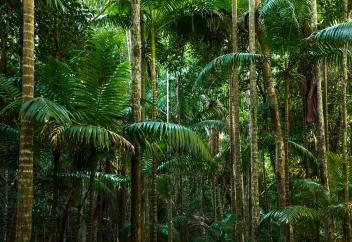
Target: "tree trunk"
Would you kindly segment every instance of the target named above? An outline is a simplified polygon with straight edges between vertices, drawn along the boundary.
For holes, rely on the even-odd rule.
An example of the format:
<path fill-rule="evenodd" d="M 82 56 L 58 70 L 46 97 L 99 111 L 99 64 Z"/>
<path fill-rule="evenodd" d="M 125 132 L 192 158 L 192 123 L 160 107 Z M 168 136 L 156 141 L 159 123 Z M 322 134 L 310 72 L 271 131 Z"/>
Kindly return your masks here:
<path fill-rule="evenodd" d="M 239 242 L 244 241 L 244 235 L 243 230 L 244 226 L 243 215 L 243 186 L 241 170 L 240 143 L 240 136 L 239 101 L 239 87 L 238 72 L 236 63 L 235 63 L 232 70 L 232 78 L 229 84 L 229 101 L 230 123 L 230 127 L 231 157 L 233 177 L 232 211 L 236 214 L 236 237 Z M 232 0 L 232 51 L 233 53 L 237 52 L 238 47 L 237 26 L 237 20 L 238 16 L 237 11 L 237 0 Z"/>
<path fill-rule="evenodd" d="M 326 151 L 329 151 L 329 128 L 328 103 L 328 65 L 327 60 L 324 60 L 324 94 L 323 103 L 324 111 L 325 137 L 325 141 Z"/>
<path fill-rule="evenodd" d="M 250 134 L 251 164 L 251 237 L 250 235 L 252 241 L 258 241 L 259 239 L 259 198 L 259 189 L 258 162 L 258 154 L 257 131 L 257 94 L 256 71 L 256 65 L 253 60 L 250 64 L 250 123 L 249 130 Z M 249 50 L 251 54 L 256 54 L 256 45 L 255 47 L 256 39 L 256 0 L 249 0 Z"/>
<path fill-rule="evenodd" d="M 267 93 L 267 100 L 270 105 L 271 109 L 271 116 L 274 127 L 275 145 L 276 152 L 275 163 L 275 172 L 277 183 L 277 189 L 279 205 L 280 208 L 285 208 L 286 204 L 286 193 L 285 170 L 285 149 L 283 137 L 282 132 L 282 127 L 280 118 L 280 114 L 276 92 L 273 81 L 272 76 L 271 63 L 269 50 L 266 41 L 265 30 L 263 25 L 259 32 L 258 36 L 261 47 L 262 52 L 264 56 L 263 65 L 263 77 L 266 85 Z"/>
<path fill-rule="evenodd" d="M 20 143 L 19 160 L 19 171 L 17 203 L 16 234 L 15 242 L 28 242 L 31 240 L 32 224 L 33 182 L 33 124 L 27 120 L 21 119 Z M 22 85 L 22 102 L 32 99 L 34 95 L 34 0 L 23 0 L 23 61 L 22 70 L 23 74 Z"/>
<path fill-rule="evenodd" d="M 94 221 L 95 205 L 94 190 L 93 186 L 95 177 L 95 171 L 91 171 L 90 178 L 89 188 L 89 192 L 88 197 L 89 195 L 89 207 L 87 223 L 87 242 L 93 242 L 94 240 L 94 232 L 95 230 Z"/>
<path fill-rule="evenodd" d="M 349 162 L 347 142 L 348 124 L 347 101 L 347 88 L 349 80 L 348 75 L 348 46 L 346 43 L 344 47 L 343 58 L 343 75 L 341 95 L 342 97 L 342 128 L 341 132 L 342 140 L 342 147 L 343 169 L 344 178 L 343 195 L 346 213 L 345 211 L 344 226 L 344 239 L 346 242 L 352 240 L 351 233 L 351 229 L 350 212 L 348 212 L 349 196 Z M 347 22 L 349 19 L 348 0 L 344 0 L 344 20 Z"/>
<path fill-rule="evenodd" d="M 0 65 L 0 73 L 6 74 L 7 64 L 7 62 L 8 40 L 9 27 L 10 23 L 9 20 L 5 20 L 4 26 L 1 35 L 1 46 Z"/>
<path fill-rule="evenodd" d="M 50 234 L 49 241 L 52 242 L 56 242 L 57 234 L 57 208 L 58 204 L 59 192 L 58 174 L 59 170 L 60 152 L 59 150 L 54 150 L 53 153 L 53 177 L 54 181 L 53 186 L 53 200 L 51 210 L 51 215 Z"/>
<path fill-rule="evenodd" d="M 317 114 L 318 136 L 318 144 L 319 142 L 318 151 L 318 158 L 320 166 L 320 179 L 322 184 L 325 188 L 326 192 L 325 197 L 326 195 L 327 200 L 330 200 L 330 194 L 328 178 L 328 171 L 327 162 L 326 147 L 325 128 L 323 98 L 322 81 L 324 78 L 324 72 L 322 63 L 318 63 L 314 65 L 315 70 L 315 75 L 317 90 Z M 317 12 L 317 5 L 316 0 L 312 0 L 311 4 L 312 4 L 311 8 L 312 14 L 312 30 L 313 32 L 317 30 L 318 21 L 317 18 L 318 13 Z M 325 230 L 327 241 L 333 241 L 333 235 L 332 218 L 328 218 L 325 222 Z"/>
<path fill-rule="evenodd" d="M 156 62 L 156 49 L 155 30 L 153 25 L 152 23 L 151 32 L 151 71 L 152 93 L 152 120 L 155 121 L 157 120 L 157 109 L 156 105 L 157 95 L 157 85 Z M 152 208 L 152 242 L 157 242 L 158 228 L 158 217 L 157 210 L 158 206 L 156 182 L 157 176 L 157 161 L 154 157 L 152 163 L 152 188 L 151 192 Z"/>
<path fill-rule="evenodd" d="M 168 242 L 173 242 L 173 233 L 172 216 L 172 197 L 170 196 L 171 197 L 167 199 L 167 219 L 168 223 L 167 221 L 168 227 Z"/>
<path fill-rule="evenodd" d="M 131 32 L 132 56 L 131 66 L 132 86 L 132 112 L 133 122 L 140 122 L 141 114 L 140 102 L 141 96 L 141 45 L 140 6 L 140 0 L 131 0 L 132 14 L 132 25 Z M 138 144 L 134 144 L 135 150 L 134 154 L 132 155 L 131 178 L 131 228 L 132 242 L 142 242 L 141 239 L 142 235 L 141 220 L 141 178 L 140 149 Z"/>

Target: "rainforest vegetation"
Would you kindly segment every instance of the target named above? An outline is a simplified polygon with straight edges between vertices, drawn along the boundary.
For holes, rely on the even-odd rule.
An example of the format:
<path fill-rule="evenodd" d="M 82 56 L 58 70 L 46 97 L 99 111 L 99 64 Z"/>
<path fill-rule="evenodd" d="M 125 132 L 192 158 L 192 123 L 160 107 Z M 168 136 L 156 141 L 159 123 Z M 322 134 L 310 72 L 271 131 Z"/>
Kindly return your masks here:
<path fill-rule="evenodd" d="M 350 16 L 352 5 L 348 0 L 0 0 L 0 241 L 9 242 L 234 242 L 352 242 L 352 130 L 351 71 L 352 22 Z"/>

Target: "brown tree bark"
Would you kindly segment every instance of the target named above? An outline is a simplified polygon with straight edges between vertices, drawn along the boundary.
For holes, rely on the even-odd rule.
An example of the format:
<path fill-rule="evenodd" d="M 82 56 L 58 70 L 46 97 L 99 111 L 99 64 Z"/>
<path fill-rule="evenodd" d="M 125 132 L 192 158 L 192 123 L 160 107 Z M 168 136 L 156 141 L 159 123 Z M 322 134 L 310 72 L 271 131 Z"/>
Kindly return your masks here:
<path fill-rule="evenodd" d="M 152 92 L 152 120 L 155 121 L 157 120 L 157 103 L 156 105 L 157 97 L 157 85 L 156 62 L 156 36 L 155 29 L 152 23 L 151 32 L 151 70 Z M 152 242 L 157 242 L 158 232 L 158 216 L 157 211 L 158 207 L 157 186 L 156 179 L 157 181 L 157 161 L 153 156 L 152 167 L 152 187 L 151 191 L 152 211 L 152 226 L 151 230 L 152 236 Z"/>
<path fill-rule="evenodd" d="M 327 157 L 326 152 L 325 124 L 324 120 L 324 116 L 323 95 L 322 82 L 324 78 L 324 71 L 322 63 L 318 62 L 313 66 L 315 74 L 316 91 L 317 107 L 317 115 L 318 137 L 318 144 L 319 142 L 318 151 L 318 158 L 320 166 L 320 179 L 322 184 L 325 188 L 326 193 L 325 195 L 328 201 L 330 198 L 330 193 L 328 177 Z M 311 0 L 312 21 L 311 19 L 312 25 L 312 32 L 316 31 L 318 28 L 318 24 L 317 1 L 315 0 Z M 328 218 L 325 222 L 325 230 L 327 241 L 333 241 L 333 233 L 332 218 Z"/>
<path fill-rule="evenodd" d="M 33 181 L 33 124 L 27 120 L 21 119 L 19 166 L 19 176 L 18 185 L 17 206 L 16 233 L 15 242 L 28 242 L 31 240 L 32 226 Z M 22 83 L 22 101 L 24 102 L 33 98 L 34 94 L 34 0 L 23 0 L 23 49 L 22 72 L 23 76 Z"/>
<path fill-rule="evenodd" d="M 236 63 L 234 63 L 232 71 L 232 78 L 229 83 L 229 99 L 230 127 L 231 156 L 233 178 L 232 209 L 236 216 L 236 237 L 239 242 L 244 241 L 244 235 L 243 228 L 244 230 L 243 207 L 243 187 L 241 167 L 240 144 L 240 137 L 239 100 L 239 88 L 238 69 Z M 234 53 L 238 51 L 237 20 L 238 16 L 237 9 L 237 0 L 232 0 L 232 52 Z"/>
<path fill-rule="evenodd" d="M 344 177 L 343 186 L 343 199 L 345 204 L 345 208 L 346 212 L 345 211 L 344 226 L 344 241 L 352 241 L 351 228 L 351 215 L 348 208 L 349 200 L 349 162 L 347 142 L 348 128 L 348 124 L 347 101 L 347 95 L 348 89 L 347 87 L 349 82 L 348 71 L 348 46 L 346 43 L 344 47 L 342 67 L 343 67 L 343 77 L 341 90 L 342 102 L 341 112 L 342 112 L 342 128 L 341 132 L 342 144 L 343 173 Z M 348 6 L 349 2 L 348 0 L 344 0 L 344 19 L 346 22 L 349 21 L 349 13 Z"/>
<path fill-rule="evenodd" d="M 141 110 L 140 106 L 141 92 L 141 29 L 140 15 L 141 17 L 140 8 L 140 0 L 131 0 L 132 14 L 131 42 L 132 48 L 132 59 L 131 63 L 132 67 L 131 73 L 132 79 L 132 114 L 133 122 L 138 122 L 141 118 Z M 142 242 L 141 239 L 142 235 L 141 220 L 141 174 L 140 153 L 140 149 L 138 144 L 134 144 L 135 151 L 132 156 L 131 179 L 131 228 L 132 242 Z"/>
<path fill-rule="evenodd" d="M 58 204 L 59 192 L 58 174 L 59 170 L 60 152 L 59 150 L 54 150 L 53 153 L 53 176 L 54 180 L 53 187 L 53 200 L 51 210 L 51 217 L 50 232 L 49 241 L 52 242 L 56 242 L 57 238 L 57 208 Z"/>
<path fill-rule="evenodd" d="M 259 241 L 259 186 L 258 163 L 258 152 L 257 129 L 257 94 L 256 71 L 256 65 L 253 60 L 250 64 L 250 124 L 249 128 L 250 136 L 251 162 L 251 232 L 250 237 L 252 241 Z M 249 0 L 249 51 L 252 55 L 256 53 L 256 0 Z"/>

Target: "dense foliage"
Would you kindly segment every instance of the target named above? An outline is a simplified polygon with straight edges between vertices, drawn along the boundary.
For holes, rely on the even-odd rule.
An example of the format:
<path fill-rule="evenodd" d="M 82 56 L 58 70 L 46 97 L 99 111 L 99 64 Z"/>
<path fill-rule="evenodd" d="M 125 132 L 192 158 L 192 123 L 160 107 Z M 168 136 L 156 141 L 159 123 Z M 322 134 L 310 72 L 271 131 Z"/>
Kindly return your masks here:
<path fill-rule="evenodd" d="M 352 26 L 349 16 L 352 7 L 347 0 L 81 0 L 2 0 L 0 6 L 0 151 L 0 241 L 12 242 L 117 241 L 123 242 L 272 241 L 352 241 L 351 168 L 352 147 L 350 85 Z M 32 20 L 29 2 L 34 4 L 34 35 L 28 34 L 28 24 Z M 27 50 L 34 51 L 33 73 L 29 67 Z M 23 161 L 33 159 L 33 174 L 23 169 L 32 165 Z M 27 90 L 34 74 L 33 95 Z M 32 138 L 34 146 L 27 146 Z"/>

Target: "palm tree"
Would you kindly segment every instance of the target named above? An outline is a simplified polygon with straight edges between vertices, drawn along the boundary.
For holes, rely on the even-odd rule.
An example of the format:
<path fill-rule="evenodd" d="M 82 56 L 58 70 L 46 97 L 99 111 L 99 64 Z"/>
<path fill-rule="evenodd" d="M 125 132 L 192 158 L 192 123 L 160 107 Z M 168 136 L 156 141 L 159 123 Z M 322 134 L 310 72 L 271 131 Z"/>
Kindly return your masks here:
<path fill-rule="evenodd" d="M 16 212 L 17 216 L 16 221 L 16 242 L 28 242 L 31 240 L 32 224 L 32 210 L 33 188 L 33 124 L 29 121 L 22 118 L 21 121 L 20 147 L 19 162 L 19 176 Z M 34 95 L 34 0 L 23 0 L 23 54 L 22 69 L 23 74 L 22 87 L 22 103 L 32 99 Z"/>
<path fill-rule="evenodd" d="M 266 38 L 266 33 L 265 26 L 258 22 L 259 29 L 258 32 L 258 40 L 260 44 L 262 53 L 264 57 L 263 62 L 263 79 L 264 79 L 267 91 L 267 100 L 270 105 L 271 109 L 272 117 L 272 121 L 274 126 L 275 146 L 276 152 L 275 169 L 275 173 L 277 181 L 277 185 L 279 205 L 283 209 L 286 205 L 286 195 L 285 162 L 285 148 L 283 136 L 282 131 L 282 126 L 280 116 L 280 112 L 276 92 L 273 81 L 272 74 L 272 70 L 269 49 Z M 271 4 L 269 2 L 267 5 Z"/>
<path fill-rule="evenodd" d="M 319 152 L 319 162 L 321 167 L 320 170 L 321 174 L 320 175 L 322 184 L 326 190 L 326 196 L 329 200 L 330 194 L 328 178 L 327 158 L 326 151 L 325 127 L 324 118 L 324 113 L 322 93 L 322 79 L 324 78 L 323 65 L 319 63 L 314 66 L 315 70 L 314 71 L 316 80 L 317 92 L 317 114 L 318 132 Z M 312 0 L 311 2 L 312 20 L 311 18 L 312 24 L 312 32 L 317 31 L 318 22 L 317 5 L 316 0 Z M 333 232 L 332 229 L 332 222 L 329 218 L 326 222 L 326 235 L 328 241 L 332 241 Z"/>
<path fill-rule="evenodd" d="M 252 206 L 251 211 L 251 234 L 250 236 L 252 241 L 258 241 L 259 237 L 259 186 L 258 163 L 258 153 L 257 130 L 257 111 L 256 107 L 257 103 L 257 94 L 256 71 L 256 66 L 254 61 L 251 61 L 250 66 L 250 124 L 249 128 L 250 136 L 251 162 L 251 202 Z M 249 50 L 250 54 L 256 54 L 256 0 L 249 0 Z"/>
<path fill-rule="evenodd" d="M 238 241 L 242 242 L 244 238 L 243 229 L 243 193 L 242 188 L 243 184 L 242 182 L 240 148 L 240 130 L 239 107 L 239 83 L 237 67 L 236 63 L 234 63 L 232 73 L 232 77 L 229 83 L 229 98 L 230 130 L 231 155 L 233 167 L 233 191 L 232 200 L 233 212 L 236 214 L 237 218 L 236 222 L 237 226 L 236 230 L 237 236 Z M 232 52 L 236 53 L 238 48 L 237 33 L 237 0 L 232 0 Z"/>
<path fill-rule="evenodd" d="M 343 76 L 341 93 L 342 99 L 342 105 L 341 109 L 342 115 L 342 155 L 343 159 L 344 181 L 344 203 L 347 205 L 349 202 L 349 166 L 347 141 L 348 125 L 347 101 L 347 87 L 349 82 L 348 69 L 348 45 L 346 44 L 344 45 L 342 66 L 343 70 Z M 351 222 L 350 215 L 347 211 L 347 206 L 346 211 L 344 225 L 344 231 L 345 235 L 344 237 L 345 241 L 351 241 L 352 237 L 351 232 Z M 343 15 L 346 22 L 349 20 L 349 10 L 348 6 L 349 0 L 344 0 L 344 13 Z"/>
<path fill-rule="evenodd" d="M 140 101 L 141 97 L 141 92 L 140 88 L 141 82 L 141 62 L 142 64 L 141 55 L 141 23 L 140 19 L 141 15 L 140 10 L 140 0 L 131 0 L 132 12 L 132 26 L 131 30 L 132 56 L 132 102 L 133 122 L 137 122 L 140 121 L 141 115 Z M 141 242 L 142 234 L 142 226 L 141 209 L 142 205 L 141 188 L 141 175 L 140 154 L 138 144 L 135 147 L 135 152 L 132 158 L 131 179 L 132 177 L 131 198 L 131 225 L 132 242 Z"/>

